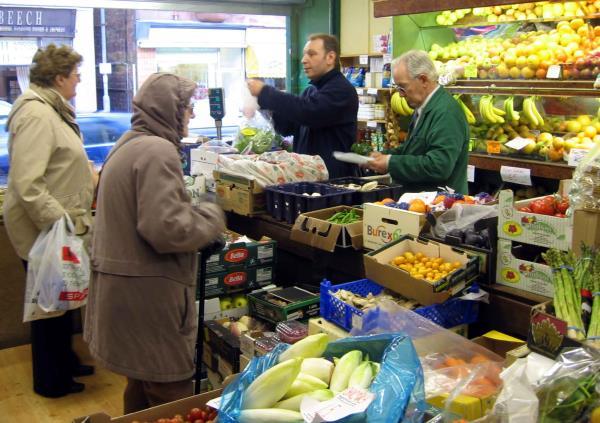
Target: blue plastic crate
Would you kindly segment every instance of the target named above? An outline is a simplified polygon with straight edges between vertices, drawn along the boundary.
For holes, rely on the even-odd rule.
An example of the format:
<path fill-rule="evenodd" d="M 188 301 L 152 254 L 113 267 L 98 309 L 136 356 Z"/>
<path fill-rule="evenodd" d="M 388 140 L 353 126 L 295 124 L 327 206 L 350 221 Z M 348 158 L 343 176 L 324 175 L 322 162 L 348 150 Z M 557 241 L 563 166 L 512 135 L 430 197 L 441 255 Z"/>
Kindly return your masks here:
<path fill-rule="evenodd" d="M 320 286 L 320 313 L 323 318 L 338 325 L 348 331 L 352 330 L 352 315 L 362 316 L 364 312 L 336 298 L 331 294 L 343 289 L 365 297 L 370 293 L 377 296 L 385 289 L 368 278 L 355 281 L 336 285 L 325 279 Z M 478 301 L 463 300 L 459 298 L 452 298 L 443 303 L 422 307 L 413 311 L 445 328 L 450 328 L 464 324 L 474 323 L 478 319 L 479 305 Z"/>
<path fill-rule="evenodd" d="M 415 310 L 415 312 L 441 326 L 445 328 L 451 328 L 460 325 L 473 323 L 478 319 L 479 305 L 479 301 L 464 300 L 459 298 L 451 298 L 443 303 L 422 307 Z"/>
<path fill-rule="evenodd" d="M 334 297 L 333 294 L 339 290 L 343 289 L 365 297 L 370 293 L 377 295 L 381 293 L 384 288 L 376 283 L 368 279 L 362 279 L 355 281 L 341 284 L 333 286 L 329 280 L 322 280 L 320 287 L 320 314 L 327 320 L 334 323 L 348 331 L 352 330 L 352 315 L 362 316 L 364 312 Z"/>

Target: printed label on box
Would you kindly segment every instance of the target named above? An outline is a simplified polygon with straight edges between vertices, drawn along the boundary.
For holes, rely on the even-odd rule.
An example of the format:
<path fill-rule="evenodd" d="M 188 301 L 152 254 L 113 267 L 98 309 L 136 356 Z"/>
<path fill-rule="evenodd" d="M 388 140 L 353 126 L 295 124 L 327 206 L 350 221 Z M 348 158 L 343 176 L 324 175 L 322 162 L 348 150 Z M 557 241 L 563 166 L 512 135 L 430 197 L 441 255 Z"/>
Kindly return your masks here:
<path fill-rule="evenodd" d="M 268 267 L 263 269 L 258 269 L 256 273 L 256 281 L 259 283 L 266 282 L 270 282 L 272 279 L 272 268 Z"/>
<path fill-rule="evenodd" d="M 206 278 L 205 283 L 205 287 L 214 286 L 218 285 L 219 278 L 217 277 L 209 277 L 211 278 Z"/>
<path fill-rule="evenodd" d="M 268 245 L 262 246 L 257 246 L 257 257 L 259 260 L 273 257 L 274 253 L 274 248 L 272 244 Z"/>

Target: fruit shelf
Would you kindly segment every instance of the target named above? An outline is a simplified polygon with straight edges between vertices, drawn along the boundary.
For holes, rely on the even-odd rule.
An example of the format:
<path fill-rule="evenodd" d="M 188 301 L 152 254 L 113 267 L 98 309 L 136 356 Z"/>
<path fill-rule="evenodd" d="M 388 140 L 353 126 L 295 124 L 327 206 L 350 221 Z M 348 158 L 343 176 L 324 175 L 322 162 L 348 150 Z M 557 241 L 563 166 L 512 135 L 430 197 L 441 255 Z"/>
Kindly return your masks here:
<path fill-rule="evenodd" d="M 530 169 L 532 176 L 558 180 L 571 179 L 574 168 L 565 164 L 515 158 L 497 155 L 493 155 L 469 153 L 469 164 L 481 169 L 495 171 L 500 171 L 501 166 L 521 167 Z"/>
<path fill-rule="evenodd" d="M 538 80 L 525 80 L 511 79 L 507 80 L 495 79 L 463 79 L 457 80 L 456 84 L 444 87 L 453 93 L 476 94 L 480 94 L 531 95 L 538 95 L 548 97 L 600 97 L 600 89 L 593 89 L 593 81 L 589 80 L 562 80 L 558 81 Z"/>
<path fill-rule="evenodd" d="M 444 10 L 461 9 L 477 7 L 508 5 L 520 3 L 518 1 L 510 0 L 448 0 L 441 2 L 438 0 L 380 0 L 374 3 L 374 14 L 375 18 L 430 12 Z"/>

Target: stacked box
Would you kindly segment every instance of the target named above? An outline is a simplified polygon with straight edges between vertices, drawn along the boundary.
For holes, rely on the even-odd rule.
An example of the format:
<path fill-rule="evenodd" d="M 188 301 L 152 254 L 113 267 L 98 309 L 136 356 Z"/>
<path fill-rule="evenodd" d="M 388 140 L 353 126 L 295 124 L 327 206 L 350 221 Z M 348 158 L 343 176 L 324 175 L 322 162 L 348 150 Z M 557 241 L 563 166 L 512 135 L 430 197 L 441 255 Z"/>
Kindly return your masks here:
<path fill-rule="evenodd" d="M 238 242 L 231 243 L 228 247 L 219 252 L 212 255 L 207 259 L 206 276 L 204 281 L 198 280 L 198 285 L 204 285 L 206 298 L 223 295 L 233 294 L 251 289 L 256 289 L 270 284 L 274 278 L 274 272 L 277 255 L 277 245 L 275 241 L 265 237 L 258 241 L 254 241 L 250 243 Z M 229 231 L 231 236 L 239 236 L 235 232 Z M 199 300 L 200 294 L 198 290 L 197 299 Z M 202 275 L 198 274 L 199 280 Z"/>
<path fill-rule="evenodd" d="M 523 212 L 516 209 L 526 206 L 537 198 L 515 202 L 512 190 L 504 190 L 500 192 L 499 201 L 498 244 L 496 279 L 497 283 L 541 295 L 551 297 L 553 296 L 552 272 L 550 266 L 516 258 L 512 251 L 515 242 L 543 247 L 560 249 L 565 251 L 571 248 L 573 233 L 573 219 Z"/>

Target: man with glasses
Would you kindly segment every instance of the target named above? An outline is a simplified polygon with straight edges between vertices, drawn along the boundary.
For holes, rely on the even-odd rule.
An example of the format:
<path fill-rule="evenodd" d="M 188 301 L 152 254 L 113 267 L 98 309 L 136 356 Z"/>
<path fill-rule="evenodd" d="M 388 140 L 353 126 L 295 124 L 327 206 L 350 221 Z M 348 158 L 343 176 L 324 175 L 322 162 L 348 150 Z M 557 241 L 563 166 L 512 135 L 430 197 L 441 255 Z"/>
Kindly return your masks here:
<path fill-rule="evenodd" d="M 468 193 L 467 174 L 469 128 L 464 114 L 456 101 L 437 81 L 438 77 L 434 64 L 425 51 L 411 50 L 392 61 L 392 74 L 398 93 L 405 97 L 411 108 L 415 109 L 409 127 L 407 138 L 399 148 L 385 152 L 389 154 L 372 153 L 373 160 L 365 166 L 381 174 L 389 172 L 394 182 L 403 184 L 410 192 L 429 191 L 437 191 L 438 187 L 449 187 L 460 193 Z"/>
<path fill-rule="evenodd" d="M 339 44 L 336 37 L 326 34 L 312 34 L 308 39 L 303 51 L 302 64 L 306 75 L 310 80 L 310 86 L 299 96 L 282 92 L 271 86 L 265 85 L 261 80 L 251 79 L 246 82 L 251 94 L 257 97 L 260 107 L 271 111 L 275 130 L 283 136 L 294 135 L 293 149 L 296 153 L 321 156 L 327 167 L 330 178 L 358 175 L 358 168 L 354 165 L 336 160 L 332 155 L 333 151 L 349 152 L 352 145 L 356 139 L 357 126 L 358 97 L 355 89 L 339 70 Z"/>

